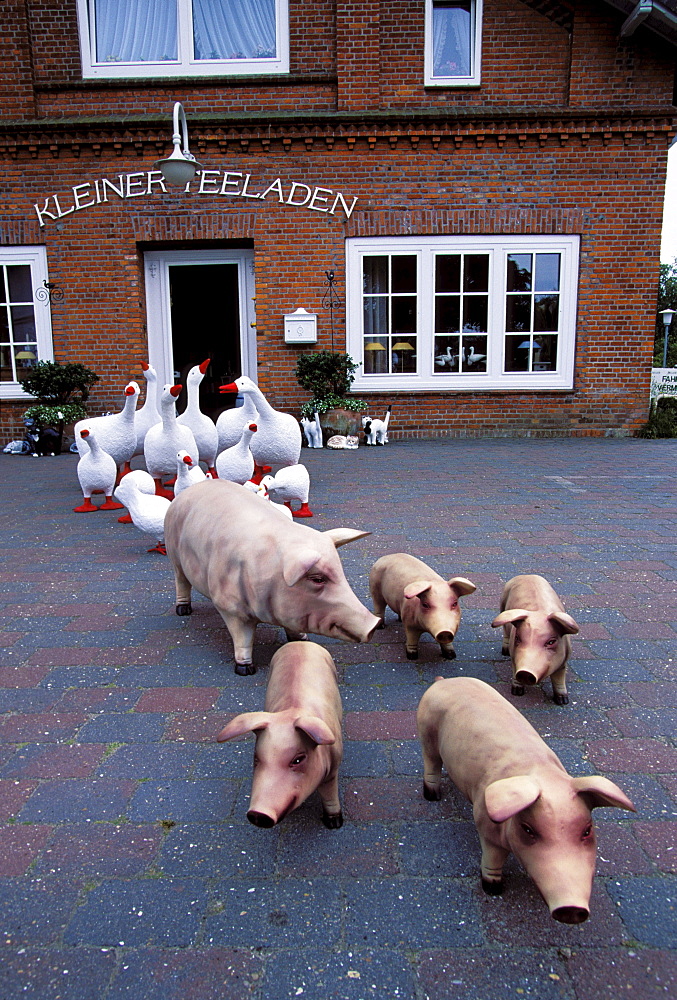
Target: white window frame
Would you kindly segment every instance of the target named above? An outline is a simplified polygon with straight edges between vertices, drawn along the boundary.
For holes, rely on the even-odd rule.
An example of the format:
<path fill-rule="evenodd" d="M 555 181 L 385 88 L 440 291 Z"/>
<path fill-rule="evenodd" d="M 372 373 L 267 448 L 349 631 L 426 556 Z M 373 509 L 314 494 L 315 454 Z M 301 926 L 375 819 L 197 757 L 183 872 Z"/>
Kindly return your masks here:
<path fill-rule="evenodd" d="M 192 0 L 178 0 L 178 60 L 155 62 L 148 61 L 134 63 L 96 62 L 95 28 L 93 0 L 77 0 L 77 6 L 83 79 L 90 79 L 184 77 L 235 76 L 280 74 L 289 72 L 289 23 L 288 0 L 275 0 L 277 55 L 273 57 L 221 60 L 195 60 L 192 55 L 193 36 L 192 27 Z"/>
<path fill-rule="evenodd" d="M 0 247 L 0 264 L 17 265 L 29 265 L 31 269 L 31 283 L 32 287 L 37 349 L 37 361 L 54 361 L 49 291 L 44 283 L 48 281 L 46 250 L 42 245 L 32 247 Z M 0 399 L 5 400 L 19 399 L 28 401 L 33 398 L 23 390 L 19 382 L 11 381 L 0 381 Z"/>
<path fill-rule="evenodd" d="M 561 389 L 573 389 L 580 237 L 551 235 L 500 236 L 443 236 L 354 238 L 346 240 L 346 282 L 347 352 L 358 364 L 353 389 L 360 392 L 409 391 L 511 391 Z M 465 372 L 442 374 L 434 372 L 434 307 L 435 255 L 441 253 L 489 253 L 489 295 L 486 372 Z M 411 335 L 417 337 L 417 372 L 410 374 L 364 374 L 364 327 L 362 281 L 362 261 L 365 254 L 417 254 L 417 312 L 416 333 Z M 504 372 L 507 260 L 514 253 L 561 253 L 557 371 Z"/>
<path fill-rule="evenodd" d="M 481 82 L 481 61 L 483 0 L 471 0 L 471 30 L 472 34 L 470 50 L 471 72 L 466 76 L 443 76 L 434 74 L 433 41 L 433 9 L 435 5 L 435 0 L 425 0 L 425 26 L 424 31 L 425 45 L 424 68 L 424 81 L 426 86 L 443 87 L 478 87 Z"/>

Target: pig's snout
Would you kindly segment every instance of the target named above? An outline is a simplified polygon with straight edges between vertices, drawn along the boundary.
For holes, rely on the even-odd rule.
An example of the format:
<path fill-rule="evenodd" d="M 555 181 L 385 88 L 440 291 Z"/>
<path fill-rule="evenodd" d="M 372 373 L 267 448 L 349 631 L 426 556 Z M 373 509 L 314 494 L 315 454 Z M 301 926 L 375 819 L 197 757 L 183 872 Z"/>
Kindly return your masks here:
<path fill-rule="evenodd" d="M 247 819 L 254 825 L 261 828 L 271 828 L 276 825 L 276 820 L 271 816 L 251 809 L 247 814 Z"/>
<path fill-rule="evenodd" d="M 455 637 L 453 632 L 448 630 L 443 630 L 435 634 L 435 640 L 441 645 L 447 645 L 452 643 Z"/>
<path fill-rule="evenodd" d="M 370 641 L 375 631 L 381 625 L 381 619 L 369 614 L 366 623 L 361 629 L 357 624 L 348 626 L 344 623 L 335 623 L 330 630 L 330 634 L 335 637 L 349 641 L 361 643 L 366 643 Z"/>
<path fill-rule="evenodd" d="M 532 686 L 538 682 L 539 678 L 533 671 L 525 669 L 518 669 L 515 674 L 515 681 L 520 684 L 528 686 Z"/>
<path fill-rule="evenodd" d="M 567 924 L 579 924 L 585 922 L 589 916 L 589 909 L 579 906 L 561 906 L 551 911 L 551 915 L 554 919 Z"/>

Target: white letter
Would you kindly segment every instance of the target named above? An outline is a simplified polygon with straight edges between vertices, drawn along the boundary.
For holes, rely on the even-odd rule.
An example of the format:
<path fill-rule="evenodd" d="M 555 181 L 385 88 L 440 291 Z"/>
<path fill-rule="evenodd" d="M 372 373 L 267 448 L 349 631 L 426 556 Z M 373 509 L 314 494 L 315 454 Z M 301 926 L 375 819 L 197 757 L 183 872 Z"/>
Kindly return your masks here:
<path fill-rule="evenodd" d="M 88 196 L 90 192 L 91 184 L 89 181 L 81 184 L 77 185 L 72 188 L 74 201 L 76 210 L 80 210 L 86 207 L 90 207 L 96 203 L 93 199 L 87 202 L 81 202 L 81 197 L 84 198 Z M 84 191 L 81 196 L 80 191 Z"/>
<path fill-rule="evenodd" d="M 293 182 L 289 196 L 286 203 L 298 207 L 305 205 L 309 200 L 311 196 L 311 190 L 307 185 Z M 307 193 L 303 201 L 299 202 L 295 202 L 292 200 L 297 188 L 305 188 Z"/>
<path fill-rule="evenodd" d="M 284 197 L 282 189 L 281 179 L 278 177 L 260 196 L 261 199 L 265 199 L 267 194 L 271 191 L 275 190 L 278 194 L 278 198 L 280 203 L 284 203 Z"/>
<path fill-rule="evenodd" d="M 47 207 L 49 203 L 51 196 L 50 196 L 45 199 L 45 201 L 42 211 L 37 204 L 33 204 L 38 217 L 40 227 L 44 227 L 45 223 L 42 216 L 47 216 L 52 219 L 58 218 L 52 212 L 48 211 Z"/>
<path fill-rule="evenodd" d="M 137 197 L 146 194 L 146 187 L 143 182 L 145 179 L 145 173 L 138 172 L 126 175 L 126 198 Z M 138 190 L 133 191 L 133 188 L 138 188 Z"/>
<path fill-rule="evenodd" d="M 147 185 L 146 194 L 152 194 L 152 187 L 154 184 L 158 185 L 163 193 L 166 193 L 166 189 L 163 177 L 161 171 L 157 170 L 158 171 L 147 171 Z"/>
<path fill-rule="evenodd" d="M 319 194 L 319 192 L 325 192 L 327 196 L 333 193 L 331 190 L 322 188 L 315 188 L 308 208 L 318 211 L 326 212 L 329 209 L 321 207 L 316 207 L 316 202 L 327 203 L 327 197 L 323 194 Z"/>
<path fill-rule="evenodd" d="M 352 213 L 358 199 L 355 196 L 349 209 L 343 196 L 339 191 L 335 198 L 332 207 L 329 212 L 329 214 L 334 214 L 338 203 L 340 202 L 346 215 L 346 218 L 349 219 Z"/>
<path fill-rule="evenodd" d="M 222 195 L 239 195 L 238 181 L 235 179 L 231 180 L 230 178 L 242 178 L 242 172 L 224 172 L 222 185 L 219 193 Z M 227 191 L 226 188 L 232 186 L 237 190 L 231 191 Z"/>
<path fill-rule="evenodd" d="M 206 184 L 216 185 L 216 180 L 210 179 L 208 175 L 214 175 L 214 177 L 220 176 L 220 170 L 202 170 L 200 178 L 199 194 L 206 193 L 219 193 L 216 187 L 207 188 Z"/>

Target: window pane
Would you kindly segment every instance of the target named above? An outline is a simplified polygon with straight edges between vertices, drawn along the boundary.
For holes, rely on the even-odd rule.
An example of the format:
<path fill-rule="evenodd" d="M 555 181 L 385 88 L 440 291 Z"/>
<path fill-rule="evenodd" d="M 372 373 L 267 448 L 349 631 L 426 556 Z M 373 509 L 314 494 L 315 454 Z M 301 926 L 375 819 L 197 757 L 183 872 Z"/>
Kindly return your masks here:
<path fill-rule="evenodd" d="M 416 292 L 417 288 L 416 277 L 416 255 L 392 256 L 392 292 Z"/>
<path fill-rule="evenodd" d="M 17 381 L 26 376 L 37 359 L 37 346 L 34 344 L 27 344 L 15 346 L 14 355 Z"/>
<path fill-rule="evenodd" d="M 13 306 L 11 310 L 14 343 L 24 343 L 28 342 L 35 343 L 36 337 L 33 306 Z"/>
<path fill-rule="evenodd" d="M 505 372 L 523 372 L 529 370 L 530 348 L 530 341 L 529 337 L 524 338 L 520 336 L 507 336 L 505 339 Z"/>
<path fill-rule="evenodd" d="M 391 330 L 393 334 L 416 332 L 416 296 L 399 296 L 392 298 L 391 326 Z"/>
<path fill-rule="evenodd" d="M 0 343 L 8 343 L 10 338 L 9 331 L 9 322 L 7 308 L 3 306 L 0 310 Z"/>
<path fill-rule="evenodd" d="M 5 345 L 6 346 L 0 346 L 0 381 L 5 382 L 10 381 L 14 381 L 14 376 L 11 359 L 11 351 L 9 347 Z"/>
<path fill-rule="evenodd" d="M 486 372 L 487 368 L 487 337 L 473 337 L 463 336 L 462 341 L 462 372 Z"/>
<path fill-rule="evenodd" d="M 33 302 L 33 292 L 31 284 L 31 270 L 30 265 L 7 265 L 7 272 L 10 301 L 15 303 L 20 302 Z"/>
<path fill-rule="evenodd" d="M 508 295 L 506 302 L 506 331 L 530 331 L 531 327 L 531 318 L 530 314 L 531 296 L 525 295 Z"/>
<path fill-rule="evenodd" d="M 392 373 L 416 373 L 417 338 L 409 336 L 406 340 L 394 340 L 392 351 Z"/>
<path fill-rule="evenodd" d="M 365 338 L 364 347 L 364 372 L 367 374 L 381 374 L 388 373 L 388 337 L 369 339 Z"/>
<path fill-rule="evenodd" d="M 120 62 L 173 61 L 178 59 L 177 34 L 177 0 L 92 0 L 95 14 L 95 29 L 96 59 L 97 63 Z"/>
<path fill-rule="evenodd" d="M 463 2 L 452 2 L 448 0 L 440 2 L 433 1 L 433 75 L 438 76 L 470 76 L 472 26 L 471 21 L 471 0 Z"/>
<path fill-rule="evenodd" d="M 460 329 L 460 296 L 453 296 L 437 296 L 435 302 L 435 332 L 458 332 Z"/>
<path fill-rule="evenodd" d="M 534 339 L 533 348 L 533 360 L 532 367 L 533 371 L 555 371 L 557 368 L 557 357 L 558 337 L 555 335 L 540 335 Z"/>
<path fill-rule="evenodd" d="M 196 60 L 271 58 L 276 56 L 275 0 L 193 0 L 194 55 Z"/>
<path fill-rule="evenodd" d="M 365 256 L 363 260 L 363 289 L 366 294 L 387 293 L 389 289 L 388 278 L 388 256 Z"/>
<path fill-rule="evenodd" d="M 480 255 L 465 255 L 464 260 L 464 276 L 463 287 L 465 292 L 476 291 L 488 291 L 489 256 L 485 254 Z"/>
<path fill-rule="evenodd" d="M 534 331 L 554 331 L 558 330 L 559 295 L 554 294 L 550 295 L 534 295 Z"/>
<path fill-rule="evenodd" d="M 459 368 L 459 336 L 454 337 L 435 337 L 434 346 L 434 371 L 437 373 L 443 373 L 458 372 Z"/>
<path fill-rule="evenodd" d="M 5 285 L 5 268 L 0 266 L 0 303 L 3 303 L 7 301 Z"/>
<path fill-rule="evenodd" d="M 561 256 L 557 253 L 551 254 L 536 254 L 536 274 L 534 286 L 536 291 L 558 291 L 560 288 L 560 264 Z"/>
<path fill-rule="evenodd" d="M 507 291 L 531 291 L 532 254 L 522 254 L 520 255 L 509 255 L 507 263 Z"/>
<path fill-rule="evenodd" d="M 460 292 L 461 257 L 461 254 L 447 255 L 438 254 L 435 258 L 435 288 L 436 292 Z"/>
<path fill-rule="evenodd" d="M 463 331 L 476 331 L 483 332 L 487 330 L 488 296 L 480 295 L 476 296 L 465 296 L 463 300 Z"/>
<path fill-rule="evenodd" d="M 388 299 L 384 297 L 366 296 L 364 300 L 364 335 L 368 336 L 388 333 L 387 316 L 387 311 Z"/>

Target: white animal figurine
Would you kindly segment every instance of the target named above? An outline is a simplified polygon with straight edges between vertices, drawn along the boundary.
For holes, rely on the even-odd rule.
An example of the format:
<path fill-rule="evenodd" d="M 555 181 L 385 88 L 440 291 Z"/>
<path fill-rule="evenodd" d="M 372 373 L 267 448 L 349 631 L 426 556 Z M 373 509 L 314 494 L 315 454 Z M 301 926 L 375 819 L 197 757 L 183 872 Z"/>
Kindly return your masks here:
<path fill-rule="evenodd" d="M 211 360 L 207 358 L 204 362 L 190 369 L 186 379 L 187 401 L 186 410 L 176 419 L 179 424 L 189 427 L 193 433 L 199 452 L 199 459 L 205 462 L 212 477 L 216 477 L 216 471 L 214 465 L 217 452 L 218 438 L 216 427 L 212 419 L 200 411 L 199 398 L 199 388 Z"/>
<path fill-rule="evenodd" d="M 358 448 L 359 444 L 359 440 L 357 436 L 353 435 L 334 435 L 327 440 L 327 448 L 337 450 L 353 450 Z"/>
<path fill-rule="evenodd" d="M 315 412 L 313 421 L 303 416 L 301 422 L 307 442 L 309 448 L 323 448 L 323 440 L 319 414 Z"/>
<path fill-rule="evenodd" d="M 258 413 L 252 397 L 248 395 L 243 395 L 243 405 L 223 411 L 217 418 L 216 425 L 218 440 L 218 449 L 217 454 L 237 443 L 245 426 L 251 423 L 258 423 Z"/>
<path fill-rule="evenodd" d="M 95 436 L 89 428 L 83 426 L 78 434 L 89 450 L 78 460 L 77 473 L 84 499 L 80 506 L 73 508 L 74 512 L 90 512 L 100 510 L 110 510 L 121 509 L 123 505 L 115 502 L 112 497 L 117 475 L 117 467 L 114 459 L 106 452 L 101 449 Z M 105 496 L 105 502 L 99 506 L 94 505 L 91 500 L 92 493 L 101 491 Z"/>
<path fill-rule="evenodd" d="M 392 407 L 389 405 L 384 420 L 374 419 L 366 415 L 362 417 L 362 421 L 365 437 L 365 443 L 368 445 L 384 445 L 388 443 L 388 428 Z"/>
<path fill-rule="evenodd" d="M 228 480 L 242 485 L 250 479 L 254 473 L 254 459 L 251 448 L 252 438 L 259 432 L 257 423 L 251 423 L 242 430 L 238 443 L 222 452 L 216 458 L 216 470 L 219 478 Z"/>
<path fill-rule="evenodd" d="M 249 479 L 243 486 L 260 498 L 272 504 L 272 506 L 281 511 L 284 515 L 293 520 L 293 515 L 291 509 L 287 506 L 283 504 L 279 504 L 272 501 L 269 495 L 267 487 L 262 482 L 258 484 Z"/>
<path fill-rule="evenodd" d="M 294 415 L 275 410 L 255 383 L 248 376 L 242 376 L 234 382 L 220 387 L 220 392 L 239 392 L 251 397 L 259 414 L 257 421 L 258 432 L 252 443 L 252 452 L 255 463 L 259 468 L 265 465 L 278 466 L 288 466 L 297 464 L 299 460 L 302 440 L 301 429 Z"/>
<path fill-rule="evenodd" d="M 207 476 L 198 464 L 194 463 L 190 455 L 184 450 L 177 452 L 177 470 L 176 481 L 174 487 L 174 497 L 178 496 L 180 492 L 189 487 L 205 480 Z"/>
<path fill-rule="evenodd" d="M 128 509 L 133 523 L 138 529 L 154 538 L 157 543 L 147 551 L 166 554 L 164 542 L 164 522 L 166 513 L 170 506 L 170 501 L 164 497 L 155 494 L 155 482 L 150 474 L 142 470 L 136 470 L 126 475 L 121 481 L 114 494 Z"/>
<path fill-rule="evenodd" d="M 147 433 L 144 444 L 144 456 L 148 473 L 155 479 L 156 494 L 172 500 L 172 494 L 162 488 L 162 476 L 176 476 L 176 457 L 179 450 L 186 450 L 195 464 L 199 461 L 198 449 L 192 431 L 188 427 L 178 424 L 176 414 L 176 399 L 181 391 L 182 385 L 165 385 L 160 396 L 160 404 L 161 422 L 150 428 Z"/>
<path fill-rule="evenodd" d="M 160 413 L 158 407 L 157 378 L 156 370 L 148 364 L 141 362 L 144 378 L 146 382 L 146 396 L 143 405 L 136 411 L 134 424 L 136 436 L 136 444 L 133 456 L 142 455 L 145 437 L 148 430 L 161 420 Z"/>
<path fill-rule="evenodd" d="M 75 424 L 74 433 L 76 446 L 81 457 L 89 450 L 79 431 L 86 427 L 94 432 L 100 448 L 112 456 L 122 476 L 130 471 L 130 462 L 136 446 L 135 411 L 140 390 L 136 381 L 130 381 L 124 389 L 125 400 L 122 410 L 116 413 L 81 420 Z"/>
<path fill-rule="evenodd" d="M 285 505 L 292 511 L 294 517 L 312 517 L 313 515 L 308 506 L 310 479 L 307 468 L 301 464 L 282 468 L 273 476 L 267 475 L 262 478 L 261 483 L 269 490 L 274 490 L 277 497 L 283 500 Z M 301 507 L 296 512 L 291 509 L 291 501 L 300 501 Z"/>

